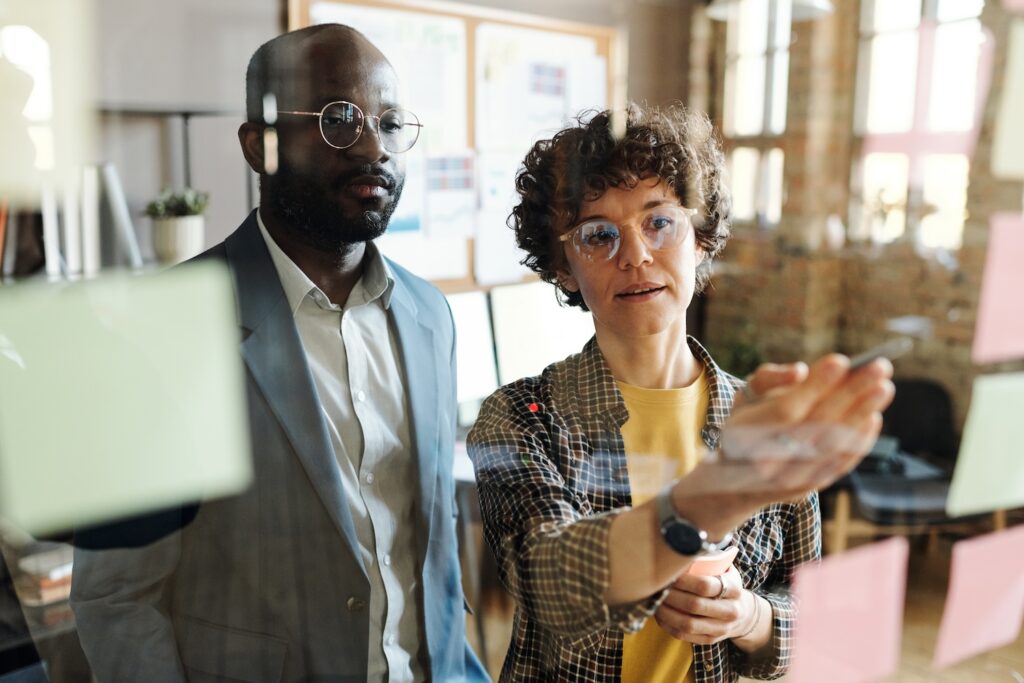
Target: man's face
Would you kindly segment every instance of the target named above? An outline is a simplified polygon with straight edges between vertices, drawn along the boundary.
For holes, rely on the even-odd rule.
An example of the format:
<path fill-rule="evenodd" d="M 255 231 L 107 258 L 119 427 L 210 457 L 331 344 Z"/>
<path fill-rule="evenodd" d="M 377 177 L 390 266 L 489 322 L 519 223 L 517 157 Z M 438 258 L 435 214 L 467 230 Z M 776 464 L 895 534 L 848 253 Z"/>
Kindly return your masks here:
<path fill-rule="evenodd" d="M 336 253 L 349 244 L 371 240 L 383 234 L 400 197 L 405 178 L 404 155 L 390 153 L 382 147 L 376 131 L 377 121 L 372 118 L 397 105 L 397 78 L 391 66 L 378 51 L 361 40 L 339 39 L 335 34 L 332 39 L 314 39 L 304 46 L 302 56 L 296 60 L 295 82 L 278 101 L 279 110 L 319 112 L 325 104 L 340 100 L 351 102 L 362 110 L 367 119 L 358 141 L 343 150 L 327 145 L 320 132 L 319 117 L 283 115 L 278 120 L 279 148 L 279 166 L 276 175 L 262 175 L 260 197 L 285 219 L 285 227 L 295 238 L 321 251 Z"/>

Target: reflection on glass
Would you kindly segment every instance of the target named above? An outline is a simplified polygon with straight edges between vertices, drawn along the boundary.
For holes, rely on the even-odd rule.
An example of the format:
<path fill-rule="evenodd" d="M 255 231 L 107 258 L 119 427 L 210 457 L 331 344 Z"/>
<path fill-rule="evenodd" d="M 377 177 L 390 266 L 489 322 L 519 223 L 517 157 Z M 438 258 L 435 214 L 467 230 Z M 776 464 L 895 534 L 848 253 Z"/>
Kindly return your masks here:
<path fill-rule="evenodd" d="M 777 52 L 774 59 L 773 67 L 772 98 L 768 131 L 773 134 L 783 134 L 786 127 L 789 62 L 789 52 L 786 50 Z"/>
<path fill-rule="evenodd" d="M 937 0 L 937 17 L 940 22 L 971 18 L 980 16 L 984 5 L 984 0 Z"/>
<path fill-rule="evenodd" d="M 875 153 L 865 156 L 863 168 L 863 232 L 877 242 L 890 242 L 903 235 L 906 225 L 906 208 L 909 168 L 909 160 L 905 154 Z"/>
<path fill-rule="evenodd" d="M 918 26 L 921 14 L 921 0 L 865 0 L 862 6 L 862 24 L 864 29 L 871 32 L 881 32 L 912 28 Z M 963 0 L 952 0 L 957 4 Z"/>
<path fill-rule="evenodd" d="M 783 198 L 783 185 L 784 153 L 782 149 L 776 148 L 769 151 L 766 155 L 765 163 L 766 171 L 765 196 L 765 216 L 767 223 L 774 225 L 780 221 L 781 217 Z"/>
<path fill-rule="evenodd" d="M 913 121 L 915 88 L 918 57 L 918 37 L 916 32 L 900 32 L 874 37 L 868 44 L 866 56 L 862 47 L 862 62 L 868 65 L 868 90 L 865 128 L 867 132 L 881 133 L 902 132 L 910 129 Z"/>
<path fill-rule="evenodd" d="M 961 244 L 967 196 L 969 162 L 965 155 L 957 154 L 933 154 L 923 158 L 923 199 L 925 203 L 925 213 L 921 222 L 919 241 L 924 246 L 933 248 L 957 249 Z"/>
<path fill-rule="evenodd" d="M 732 11 L 729 23 L 729 28 L 727 41 L 728 51 L 735 54 L 763 54 L 767 49 L 768 34 L 765 29 L 768 24 L 770 3 L 768 0 L 741 0 Z"/>
<path fill-rule="evenodd" d="M 765 55 L 750 57 L 740 57 L 732 64 L 727 77 L 726 121 L 729 135 L 742 136 L 760 134 L 763 129 L 765 86 Z"/>
<path fill-rule="evenodd" d="M 752 221 L 756 214 L 756 193 L 759 158 L 759 150 L 749 147 L 737 147 L 730 156 L 729 168 L 733 198 L 733 214 L 735 219 L 741 221 Z"/>
<path fill-rule="evenodd" d="M 968 20 L 940 26 L 935 30 L 934 56 L 930 96 L 928 107 L 928 128 L 938 131 L 969 131 L 973 125 L 979 54 L 983 36 L 979 20 Z"/>

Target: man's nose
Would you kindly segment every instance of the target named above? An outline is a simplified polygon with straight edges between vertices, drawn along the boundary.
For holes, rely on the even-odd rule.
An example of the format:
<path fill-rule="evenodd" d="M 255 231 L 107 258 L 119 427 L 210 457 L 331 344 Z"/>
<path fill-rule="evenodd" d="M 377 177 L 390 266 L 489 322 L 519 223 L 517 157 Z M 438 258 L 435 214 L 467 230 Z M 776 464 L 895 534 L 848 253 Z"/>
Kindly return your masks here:
<path fill-rule="evenodd" d="M 344 150 L 350 157 L 362 163 L 374 163 L 387 160 L 391 155 L 382 145 L 379 134 L 379 119 L 367 117 L 364 122 L 361 132 L 356 142 Z"/>

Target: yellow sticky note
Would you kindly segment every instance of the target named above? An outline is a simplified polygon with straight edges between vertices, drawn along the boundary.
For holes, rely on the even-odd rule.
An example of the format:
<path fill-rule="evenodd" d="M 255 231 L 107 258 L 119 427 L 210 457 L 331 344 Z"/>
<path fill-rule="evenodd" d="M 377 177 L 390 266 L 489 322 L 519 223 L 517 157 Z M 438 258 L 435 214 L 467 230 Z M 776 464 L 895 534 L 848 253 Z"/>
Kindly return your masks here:
<path fill-rule="evenodd" d="M 116 275 L 79 284 L 25 284 L 0 288 L 0 515 L 28 532 L 41 534 L 176 505 L 183 502 L 232 494 L 245 488 L 252 478 L 242 363 L 238 351 L 237 313 L 230 278 L 225 266 L 211 262 L 147 276 Z"/>
<path fill-rule="evenodd" d="M 971 404 L 946 507 L 948 515 L 959 516 L 1021 506 L 1024 502 L 1024 423 L 1021 419 L 1020 408 L 1024 403 L 1024 372 L 980 376 L 975 380 Z"/>

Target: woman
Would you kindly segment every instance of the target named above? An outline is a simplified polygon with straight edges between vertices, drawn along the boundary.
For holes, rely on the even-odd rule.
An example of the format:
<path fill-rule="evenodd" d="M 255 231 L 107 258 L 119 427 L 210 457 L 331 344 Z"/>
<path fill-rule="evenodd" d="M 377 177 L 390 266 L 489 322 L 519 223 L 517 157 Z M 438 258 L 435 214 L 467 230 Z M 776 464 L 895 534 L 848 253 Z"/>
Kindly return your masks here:
<path fill-rule="evenodd" d="M 820 557 L 820 517 L 815 489 L 829 484 L 855 465 L 873 442 L 892 394 L 891 365 L 884 359 L 852 373 L 844 356 L 829 355 L 808 368 L 802 364 L 761 367 L 748 386 L 721 370 L 703 347 L 686 333 L 686 311 L 694 294 L 706 284 L 709 263 L 728 239 L 729 205 L 721 153 L 708 120 L 680 107 L 641 110 L 628 109 L 624 135 L 615 136 L 613 115 L 606 111 L 535 144 L 516 180 L 520 200 L 512 216 L 519 245 L 529 253 L 524 262 L 557 288 L 567 303 L 592 312 L 596 334 L 580 353 L 548 367 L 542 375 L 503 386 L 485 402 L 469 439 L 488 542 L 498 560 L 501 579 L 516 602 L 513 638 L 501 673 L 504 681 L 733 681 L 740 675 L 771 679 L 783 673 L 788 663 L 794 612 L 786 585 L 793 566 Z M 699 558 L 734 545 L 738 552 L 731 567 L 716 577 L 687 573 Z"/>

